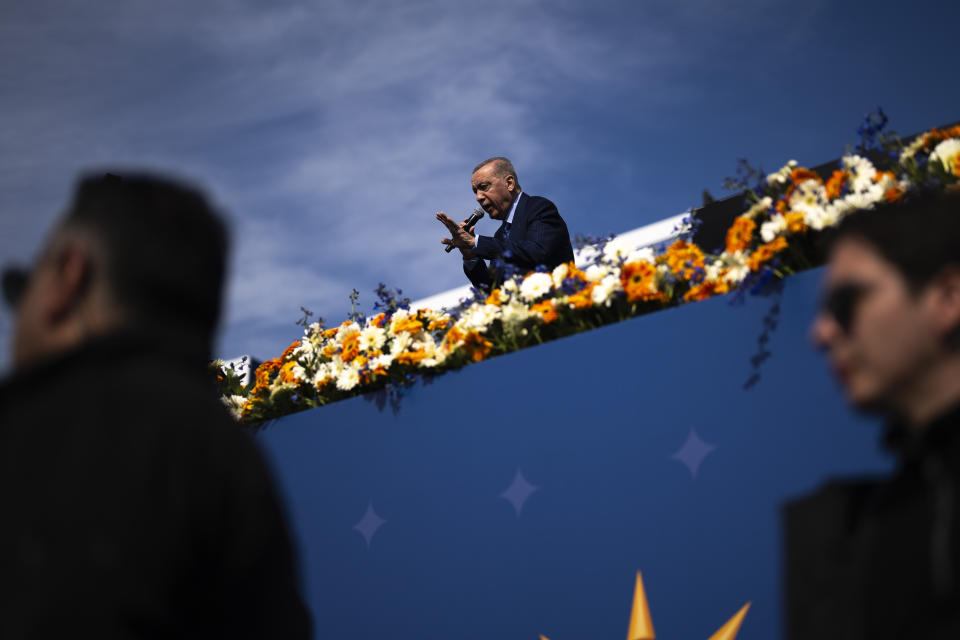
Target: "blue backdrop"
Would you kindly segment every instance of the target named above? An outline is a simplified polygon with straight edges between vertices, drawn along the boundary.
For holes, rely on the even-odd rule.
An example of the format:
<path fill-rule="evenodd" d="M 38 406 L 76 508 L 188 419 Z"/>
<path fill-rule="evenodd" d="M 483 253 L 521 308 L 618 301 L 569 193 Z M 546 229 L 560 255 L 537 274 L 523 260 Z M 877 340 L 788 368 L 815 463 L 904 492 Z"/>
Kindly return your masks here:
<path fill-rule="evenodd" d="M 276 468 L 301 549 L 307 599 L 314 613 L 318 638 L 502 639 L 598 640 L 625 637 L 636 569 L 642 570 L 658 639 L 706 639 L 747 601 L 754 602 L 738 638 L 743 640 L 781 638 L 780 507 L 786 498 L 810 490 L 831 475 L 883 471 L 891 462 L 879 451 L 877 425 L 851 413 L 807 339 L 820 270 L 789 278 L 782 298 L 779 325 L 765 345 L 774 355 L 761 366 L 759 382 L 744 390 L 772 298 L 757 298 L 735 307 L 724 297 L 657 313 L 481 363 L 407 390 L 397 414 L 363 397 L 281 419 L 259 435 Z"/>

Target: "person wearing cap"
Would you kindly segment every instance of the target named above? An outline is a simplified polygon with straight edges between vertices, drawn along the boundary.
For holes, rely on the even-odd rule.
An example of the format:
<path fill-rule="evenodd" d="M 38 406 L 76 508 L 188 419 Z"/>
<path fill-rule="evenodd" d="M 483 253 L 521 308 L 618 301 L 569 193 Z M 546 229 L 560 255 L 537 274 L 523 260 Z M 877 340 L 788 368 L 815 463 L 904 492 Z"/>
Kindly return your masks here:
<path fill-rule="evenodd" d="M 831 244 L 823 286 L 824 300 L 812 326 L 812 338 L 825 354 L 849 401 L 856 407 L 886 417 L 885 442 L 897 459 L 896 470 L 889 476 L 840 479 L 788 504 L 784 510 L 787 637 L 791 640 L 834 638 L 882 640 L 888 638 L 960 639 L 960 196 L 928 194 L 850 216 L 841 223 Z"/>
<path fill-rule="evenodd" d="M 12 351 L 13 372 L 0 386 L 0 638 L 309 638 L 312 626 L 301 596 L 293 543 L 273 480 L 258 447 L 218 402 L 207 367 L 219 314 L 227 248 L 226 229 L 199 191 L 159 177 L 106 175 L 81 179 L 70 207 L 48 239 L 30 270 L 8 269 L 2 277 L 4 296 L 15 308 Z"/>

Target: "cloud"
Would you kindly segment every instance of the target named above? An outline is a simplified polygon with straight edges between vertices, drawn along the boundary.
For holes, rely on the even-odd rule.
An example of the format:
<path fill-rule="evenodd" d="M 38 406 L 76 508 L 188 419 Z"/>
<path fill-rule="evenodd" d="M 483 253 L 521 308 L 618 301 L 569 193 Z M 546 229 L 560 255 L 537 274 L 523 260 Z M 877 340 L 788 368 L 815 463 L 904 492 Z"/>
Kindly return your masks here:
<path fill-rule="evenodd" d="M 691 113 L 708 115 L 724 105 L 703 99 L 710 92 L 720 100 L 736 92 L 741 77 L 769 76 L 736 65 L 761 59 L 771 72 L 790 58 L 797 42 L 809 40 L 813 15 L 827 5 L 741 1 L 732 6 L 705 1 L 602 2 L 489 0 L 481 5 L 433 0 L 350 2 L 346 0 L 261 2 L 252 0 L 74 3 L 39 0 L 0 7 L 0 148 L 0 256 L 27 259 L 66 200 L 76 171 L 88 166 L 147 165 L 198 179 L 232 217 L 236 239 L 229 298 L 226 351 L 251 351 L 250 344 L 283 343 L 301 303 L 335 320 L 342 316 L 348 292 L 355 286 L 366 296 L 382 280 L 418 298 L 464 283 L 456 258 L 441 252 L 443 230 L 431 216 L 437 208 L 462 218 L 473 208 L 468 172 L 478 160 L 493 155 L 511 155 L 530 190 L 573 201 L 571 230 L 604 233 L 610 220 L 629 220 L 618 231 L 676 213 L 693 202 L 665 187 L 657 166 L 666 144 L 696 150 L 700 142 L 686 133 Z M 645 220 L 636 219 L 635 199 L 596 203 L 596 192 L 605 189 L 657 190 Z M 626 209 L 620 218 L 590 209 Z"/>

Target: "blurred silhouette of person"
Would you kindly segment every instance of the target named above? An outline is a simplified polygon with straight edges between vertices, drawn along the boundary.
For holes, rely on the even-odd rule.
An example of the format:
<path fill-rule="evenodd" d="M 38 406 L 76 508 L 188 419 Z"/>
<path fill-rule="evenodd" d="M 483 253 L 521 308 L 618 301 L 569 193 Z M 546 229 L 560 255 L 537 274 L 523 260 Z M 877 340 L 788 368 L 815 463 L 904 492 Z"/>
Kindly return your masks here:
<path fill-rule="evenodd" d="M 8 268 L 3 277 L 4 296 L 15 308 L 12 375 L 0 385 L 0 585 L 0 638 L 308 638 L 311 622 L 301 597 L 291 536 L 269 471 L 255 443 L 227 413 L 214 393 L 207 366 L 220 309 L 227 248 L 226 228 L 199 192 L 168 180 L 146 175 L 107 176 L 81 179 L 72 202 L 29 271 Z"/>
<path fill-rule="evenodd" d="M 785 597 L 788 639 L 960 638 L 960 328 L 960 196 L 927 194 L 851 216 L 840 224 L 831 243 L 821 308 L 812 325 L 812 338 L 825 353 L 850 402 L 862 410 L 880 413 L 887 419 L 885 442 L 895 453 L 898 465 L 891 476 L 832 481 L 811 495 L 794 501 L 785 507 Z"/>
<path fill-rule="evenodd" d="M 446 226 L 452 237 L 441 241 L 461 250 L 464 272 L 475 287 L 489 289 L 499 278 L 499 274 L 491 273 L 484 260 L 499 261 L 511 265 L 521 273 L 526 273 L 540 266 L 552 269 L 562 263 L 575 261 L 568 230 L 555 205 L 546 198 L 528 195 L 522 191 L 515 168 L 506 157 L 495 157 L 483 161 L 474 168 L 470 182 L 477 202 L 492 219 L 502 221 L 494 236 L 479 236 L 474 234 L 473 226 L 466 228 L 467 219 L 458 225 L 443 212 L 436 213 L 437 219 Z"/>

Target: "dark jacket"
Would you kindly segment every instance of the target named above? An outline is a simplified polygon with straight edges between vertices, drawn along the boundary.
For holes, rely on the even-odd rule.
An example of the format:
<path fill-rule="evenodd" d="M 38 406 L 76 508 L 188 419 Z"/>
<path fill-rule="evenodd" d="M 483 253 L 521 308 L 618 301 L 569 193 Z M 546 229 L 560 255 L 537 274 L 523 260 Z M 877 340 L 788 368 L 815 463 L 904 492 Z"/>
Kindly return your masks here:
<path fill-rule="evenodd" d="M 555 205 L 546 198 L 521 193 L 509 232 L 503 223 L 493 236 L 479 236 L 474 254 L 479 259 L 464 262 L 464 272 L 475 287 L 488 289 L 497 275 L 492 274 L 483 260 L 500 260 L 513 266 L 519 273 L 524 274 L 541 266 L 552 269 L 564 262 L 573 262 L 574 256 L 568 230 Z"/>
<path fill-rule="evenodd" d="M 0 392 L 0 638 L 309 638 L 310 620 L 300 596 L 291 541 L 271 477 L 258 448 L 219 404 L 200 351 L 190 351 L 183 341 L 119 335 L 92 341 L 3 382 Z"/>
<path fill-rule="evenodd" d="M 788 504 L 785 510 L 785 596 L 788 640 L 843 638 L 857 640 L 960 638 L 960 436 L 960 406 L 938 418 L 918 433 L 894 426 L 889 439 L 898 452 L 900 463 L 893 477 L 829 483 L 813 495 Z"/>

